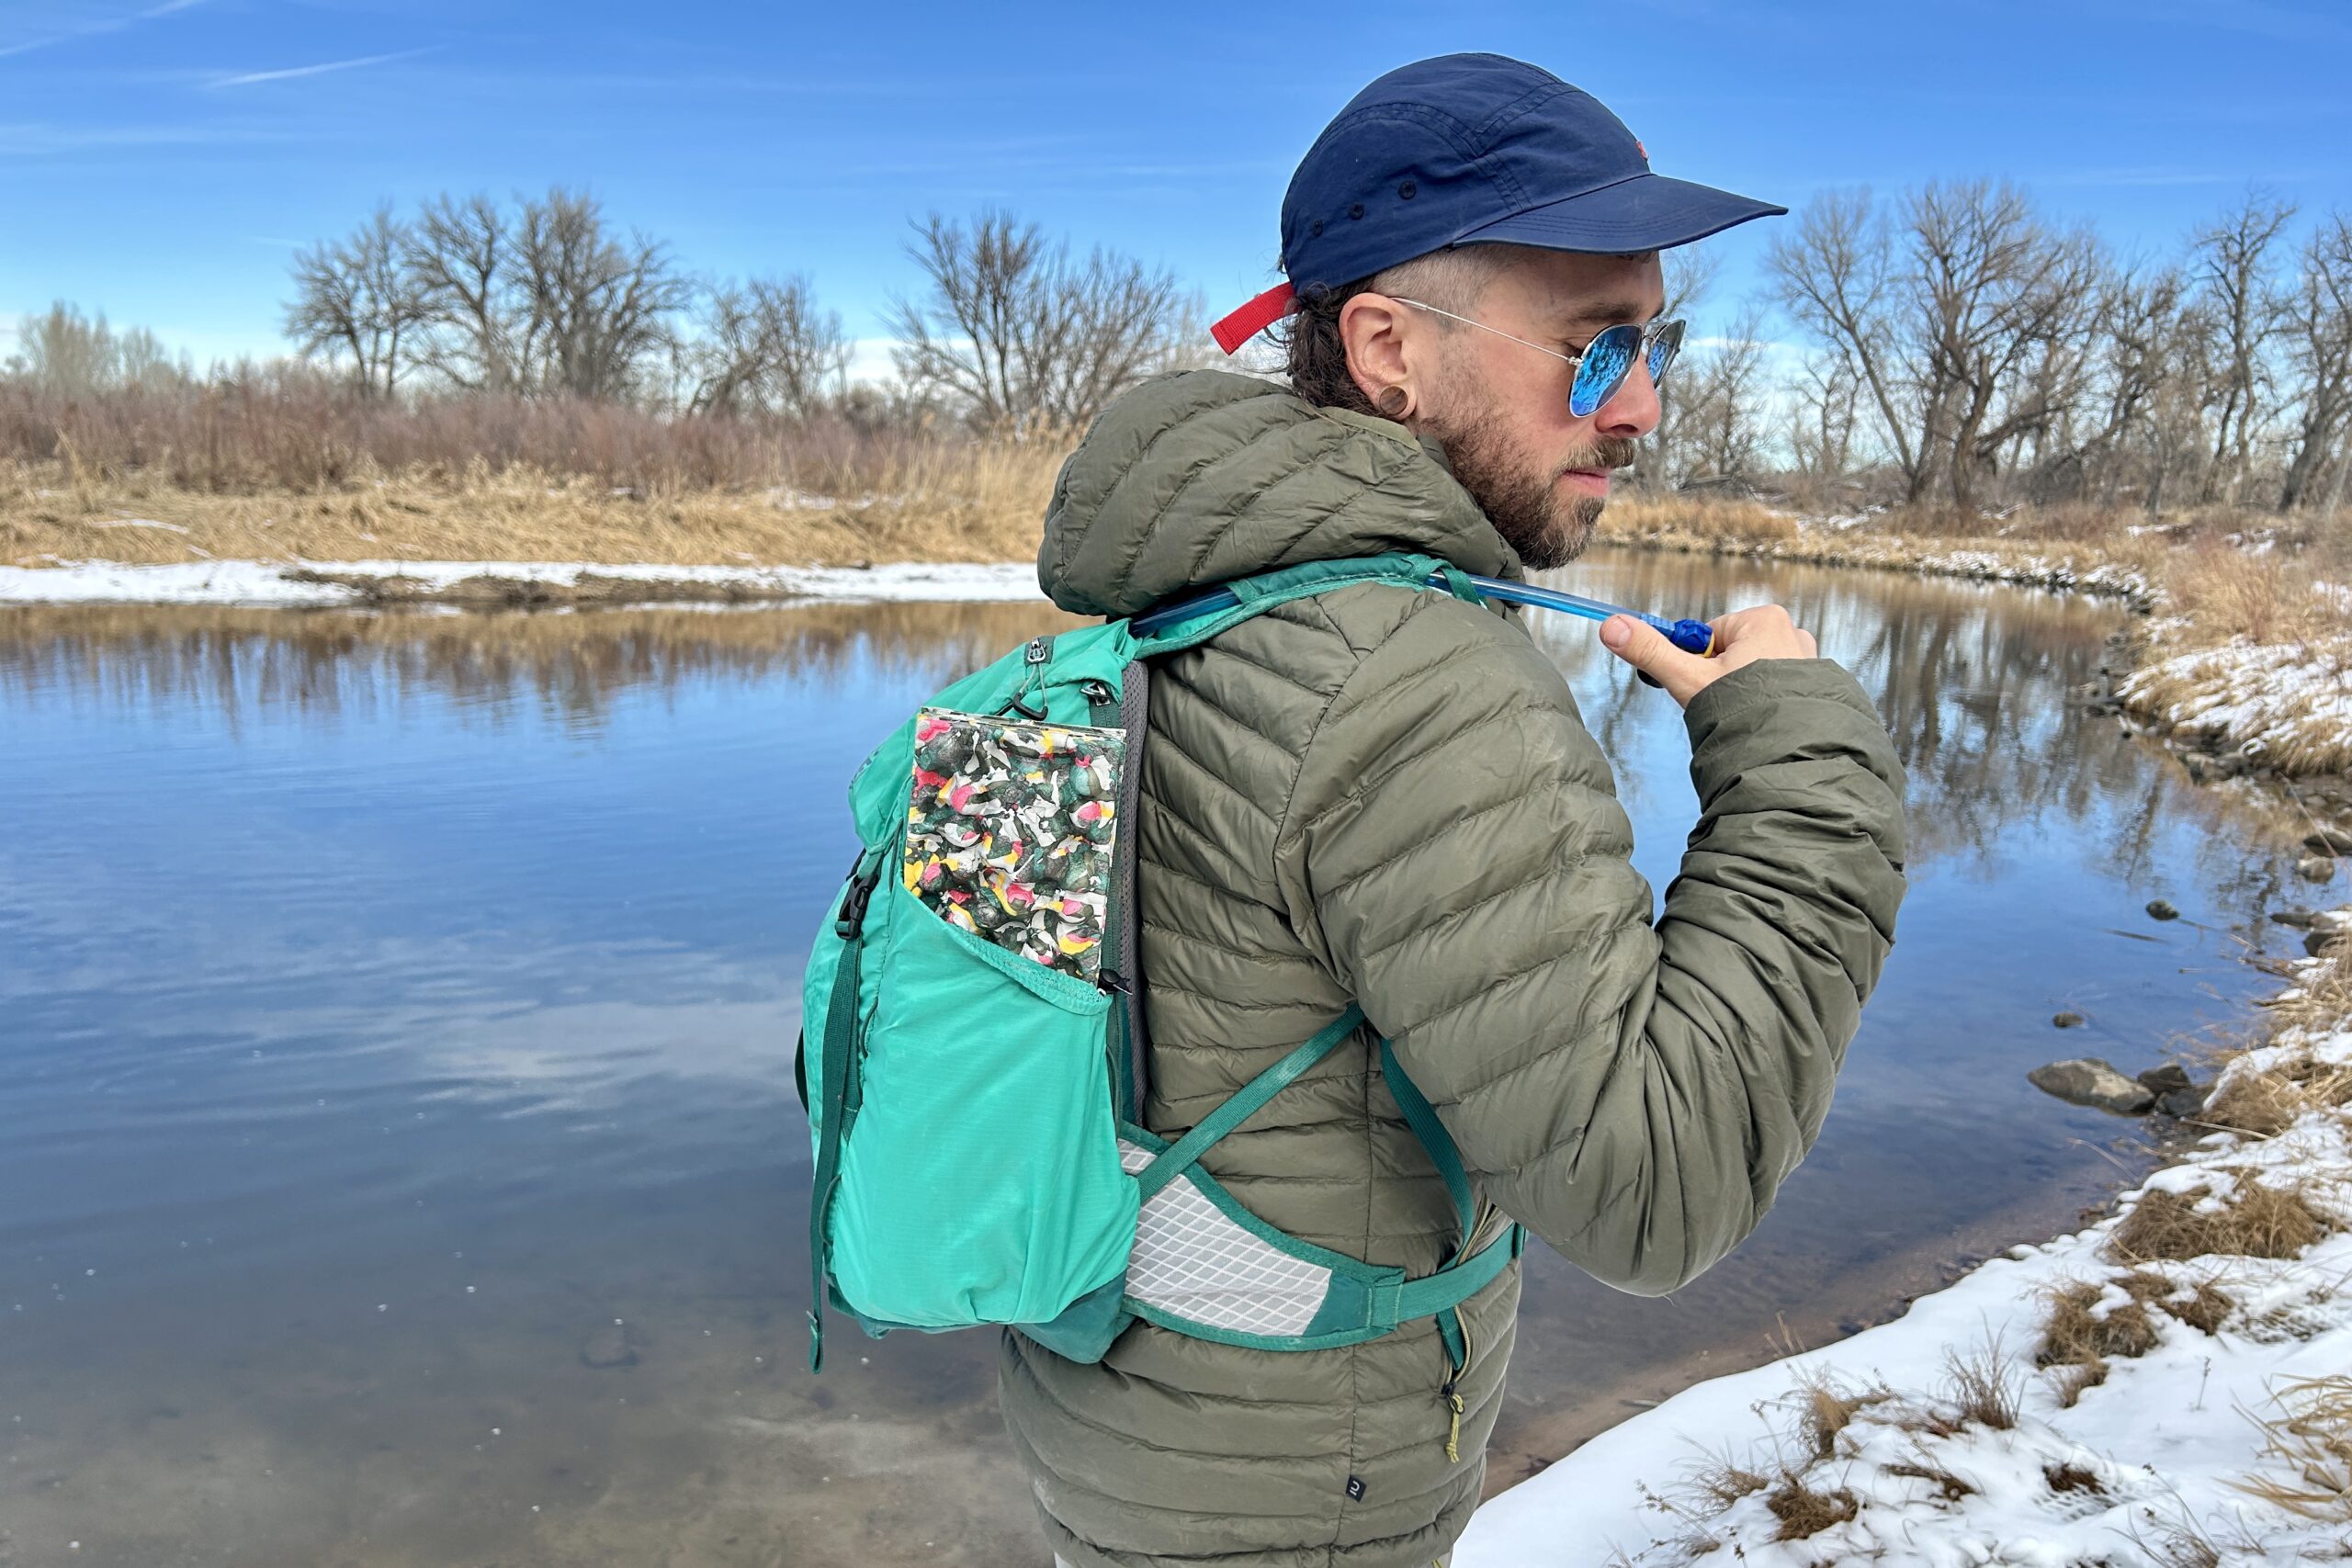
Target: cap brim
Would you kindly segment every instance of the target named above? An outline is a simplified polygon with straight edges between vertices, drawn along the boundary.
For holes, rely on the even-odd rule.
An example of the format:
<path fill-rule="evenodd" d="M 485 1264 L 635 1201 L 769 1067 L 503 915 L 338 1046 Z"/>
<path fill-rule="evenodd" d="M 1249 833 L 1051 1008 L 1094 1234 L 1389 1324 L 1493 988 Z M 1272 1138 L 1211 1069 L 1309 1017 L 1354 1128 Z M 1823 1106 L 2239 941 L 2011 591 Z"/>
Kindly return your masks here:
<path fill-rule="evenodd" d="M 1788 209 L 1690 182 L 1645 173 L 1585 193 L 1516 213 L 1458 236 L 1453 243 L 1510 243 L 1566 251 L 1618 254 L 1665 249 L 1690 243 L 1757 218 L 1785 215 Z"/>

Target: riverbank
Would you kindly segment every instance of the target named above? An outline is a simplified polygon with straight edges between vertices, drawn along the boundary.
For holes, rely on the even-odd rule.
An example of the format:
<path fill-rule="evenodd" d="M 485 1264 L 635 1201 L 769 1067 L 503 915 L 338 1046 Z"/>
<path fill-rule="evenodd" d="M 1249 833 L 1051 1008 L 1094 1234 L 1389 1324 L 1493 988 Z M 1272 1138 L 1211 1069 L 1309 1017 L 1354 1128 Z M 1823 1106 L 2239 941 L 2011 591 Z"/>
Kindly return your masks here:
<path fill-rule="evenodd" d="M 840 602 L 995 602 L 1039 598 L 1035 565 L 1028 562 L 914 563 L 842 567 L 738 566 L 526 560 L 299 560 L 290 562 L 231 559 L 169 563 L 78 561 L 44 568 L 0 567 L 0 604 L 159 604 L 290 608 L 443 605 L 458 609 L 558 609 L 689 604 L 737 604 L 815 600 Z"/>

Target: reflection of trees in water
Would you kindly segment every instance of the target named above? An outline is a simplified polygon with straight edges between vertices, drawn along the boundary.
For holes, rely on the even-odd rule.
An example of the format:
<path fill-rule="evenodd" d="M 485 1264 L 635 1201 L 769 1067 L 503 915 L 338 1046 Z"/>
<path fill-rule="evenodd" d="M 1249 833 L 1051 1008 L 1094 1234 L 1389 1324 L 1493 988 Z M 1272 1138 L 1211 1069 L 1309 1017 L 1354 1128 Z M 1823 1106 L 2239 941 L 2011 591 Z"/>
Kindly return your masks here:
<path fill-rule="evenodd" d="M 666 609 L 549 614 L 378 613 L 136 606 L 0 608 L 0 694 L 26 705 L 58 700 L 128 708 L 185 704 L 219 712 L 232 724 L 245 713 L 282 708 L 325 716 L 390 708 L 420 689 L 451 696 L 461 715 L 496 716 L 503 705 L 528 699 L 573 723 L 594 726 L 614 698 L 638 688 L 669 692 L 688 682 L 718 679 L 747 682 L 784 673 L 831 683 L 875 670 L 915 686 L 940 686 L 1038 633 L 1082 624 L 1042 604 L 884 604 L 718 611 Z"/>

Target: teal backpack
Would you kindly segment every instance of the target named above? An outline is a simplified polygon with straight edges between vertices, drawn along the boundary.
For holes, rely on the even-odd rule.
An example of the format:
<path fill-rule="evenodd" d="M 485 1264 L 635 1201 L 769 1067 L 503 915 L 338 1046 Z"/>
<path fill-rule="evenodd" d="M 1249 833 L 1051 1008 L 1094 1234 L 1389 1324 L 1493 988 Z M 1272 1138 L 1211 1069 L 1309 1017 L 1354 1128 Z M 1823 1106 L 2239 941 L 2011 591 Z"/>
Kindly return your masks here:
<path fill-rule="evenodd" d="M 1191 647 L 1276 604 L 1365 581 L 1479 599 L 1489 586 L 1430 556 L 1396 555 L 1302 565 L 1233 582 L 1174 609 L 1037 638 L 941 692 L 865 760 L 849 791 L 862 852 L 821 926 L 806 970 L 798 1077 L 812 1140 L 810 1368 L 820 1369 L 827 1299 L 871 1334 L 1007 1324 L 1067 1358 L 1093 1362 L 1136 1317 L 1185 1335 L 1274 1351 L 1356 1344 L 1434 1315 L 1457 1371 L 1465 1356 L 1455 1307 L 1498 1275 L 1524 1244 L 1517 1224 L 1469 1255 L 1476 1210 L 1453 1141 L 1384 1041 L 1378 1055 L 1389 1089 L 1449 1188 L 1461 1237 L 1437 1272 L 1417 1279 L 1293 1238 L 1250 1213 L 1199 1167 L 1201 1156 L 1365 1022 L 1352 1005 L 1170 1144 L 1138 1124 L 1146 1073 L 1133 849 L 1146 738 L 1148 659 Z"/>

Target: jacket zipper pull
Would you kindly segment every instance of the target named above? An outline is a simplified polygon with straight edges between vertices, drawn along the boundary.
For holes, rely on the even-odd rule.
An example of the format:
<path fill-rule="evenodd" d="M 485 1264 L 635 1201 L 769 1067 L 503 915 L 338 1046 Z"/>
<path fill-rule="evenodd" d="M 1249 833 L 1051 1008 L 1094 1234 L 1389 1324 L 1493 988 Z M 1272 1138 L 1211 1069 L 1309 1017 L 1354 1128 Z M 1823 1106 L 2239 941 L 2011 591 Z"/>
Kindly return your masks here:
<path fill-rule="evenodd" d="M 1441 1394 L 1450 1411 L 1450 1425 L 1444 1450 L 1448 1463 L 1459 1463 L 1458 1444 L 1462 1415 L 1464 1411 L 1464 1404 L 1453 1381 L 1449 1380 L 1442 1388 Z"/>

